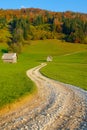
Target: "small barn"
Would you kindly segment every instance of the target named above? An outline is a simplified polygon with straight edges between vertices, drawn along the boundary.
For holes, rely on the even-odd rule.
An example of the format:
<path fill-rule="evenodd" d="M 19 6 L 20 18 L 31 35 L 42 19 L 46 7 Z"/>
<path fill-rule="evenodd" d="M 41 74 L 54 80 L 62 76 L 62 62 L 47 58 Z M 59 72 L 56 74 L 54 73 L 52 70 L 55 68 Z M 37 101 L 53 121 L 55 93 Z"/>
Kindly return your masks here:
<path fill-rule="evenodd" d="M 48 56 L 47 58 L 47 62 L 51 62 L 53 59 L 53 57 L 52 56 Z"/>
<path fill-rule="evenodd" d="M 3 62 L 14 63 L 18 62 L 17 61 L 17 57 L 16 53 L 4 53 L 2 57 Z"/>

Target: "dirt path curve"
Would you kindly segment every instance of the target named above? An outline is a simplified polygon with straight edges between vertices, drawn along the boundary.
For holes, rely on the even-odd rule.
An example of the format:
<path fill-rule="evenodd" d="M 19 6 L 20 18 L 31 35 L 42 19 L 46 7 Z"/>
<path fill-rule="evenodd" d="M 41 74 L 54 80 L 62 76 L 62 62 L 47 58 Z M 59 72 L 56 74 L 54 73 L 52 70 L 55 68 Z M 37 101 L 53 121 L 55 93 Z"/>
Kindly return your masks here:
<path fill-rule="evenodd" d="M 38 88 L 38 94 L 32 101 L 32 102 L 25 103 L 22 107 L 12 112 L 0 117 L 0 130 L 87 130 L 87 92 L 81 89 L 77 88 L 76 87 L 64 84 L 45 77 L 38 71 L 47 64 L 44 63 L 40 65 L 28 71 L 27 70 L 27 75 L 32 79 L 30 80 L 34 81 Z"/>

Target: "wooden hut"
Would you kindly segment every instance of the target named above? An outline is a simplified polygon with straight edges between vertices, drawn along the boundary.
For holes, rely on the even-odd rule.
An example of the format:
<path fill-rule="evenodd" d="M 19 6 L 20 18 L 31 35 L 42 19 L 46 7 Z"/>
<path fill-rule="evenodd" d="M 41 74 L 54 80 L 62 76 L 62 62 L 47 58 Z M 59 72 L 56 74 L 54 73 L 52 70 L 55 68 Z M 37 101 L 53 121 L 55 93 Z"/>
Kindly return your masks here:
<path fill-rule="evenodd" d="M 53 59 L 53 57 L 52 56 L 48 56 L 47 58 L 47 62 L 51 62 Z"/>
<path fill-rule="evenodd" d="M 17 57 L 16 53 L 4 53 L 2 57 L 3 62 L 14 63 L 18 62 L 17 61 Z"/>

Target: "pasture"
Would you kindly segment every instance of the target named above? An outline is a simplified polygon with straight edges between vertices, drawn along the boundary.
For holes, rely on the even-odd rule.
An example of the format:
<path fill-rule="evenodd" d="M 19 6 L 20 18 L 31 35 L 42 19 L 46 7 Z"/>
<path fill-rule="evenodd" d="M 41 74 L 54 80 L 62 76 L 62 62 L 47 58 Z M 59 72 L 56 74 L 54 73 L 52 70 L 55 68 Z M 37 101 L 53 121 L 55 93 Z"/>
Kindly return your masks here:
<path fill-rule="evenodd" d="M 53 62 L 49 63 L 46 67 L 42 68 L 41 73 L 42 73 L 46 76 L 59 81 L 65 83 L 74 85 L 78 87 L 80 87 L 86 90 L 87 90 L 87 51 L 81 51 L 83 52 L 73 53 L 69 54 L 71 55 L 66 55 L 58 56 L 54 57 L 54 58 Z"/>
<path fill-rule="evenodd" d="M 49 55 L 53 56 L 53 62 L 48 64 L 46 67 L 41 70 L 42 73 L 47 76 L 60 81 L 73 84 L 82 88 L 87 89 L 86 87 L 87 81 L 86 82 L 87 74 L 87 45 L 79 44 L 73 44 L 60 41 L 55 39 L 56 40 L 42 40 L 32 41 L 31 40 L 30 45 L 25 45 L 23 48 L 22 52 L 18 57 L 18 62 L 15 64 L 5 63 L 0 59 L 0 108 L 17 100 L 20 98 L 30 94 L 32 94 L 35 92 L 37 92 L 37 88 L 33 82 L 26 76 L 26 71 L 31 68 L 36 66 L 43 62 L 46 62 L 46 57 Z M 4 44 L 0 44 L 0 57 L 2 56 L 2 50 L 4 50 L 8 47 Z M 70 54 L 71 55 L 66 55 L 66 54 Z"/>

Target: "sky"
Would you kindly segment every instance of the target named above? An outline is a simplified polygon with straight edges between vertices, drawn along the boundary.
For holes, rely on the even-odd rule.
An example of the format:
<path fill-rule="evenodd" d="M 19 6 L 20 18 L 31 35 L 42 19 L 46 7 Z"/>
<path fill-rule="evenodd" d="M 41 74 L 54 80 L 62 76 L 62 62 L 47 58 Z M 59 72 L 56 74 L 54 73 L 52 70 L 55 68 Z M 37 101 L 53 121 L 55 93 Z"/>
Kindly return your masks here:
<path fill-rule="evenodd" d="M 32 8 L 30 7 L 35 8 L 39 8 L 48 10 L 53 11 L 60 12 L 71 11 L 76 12 L 87 13 L 87 0 L 48 0 L 50 1 L 44 0 L 14 0 L 16 1 L 8 0 L 1 0 L 0 3 L 0 8 L 7 9 L 13 9 L 28 8 Z"/>

